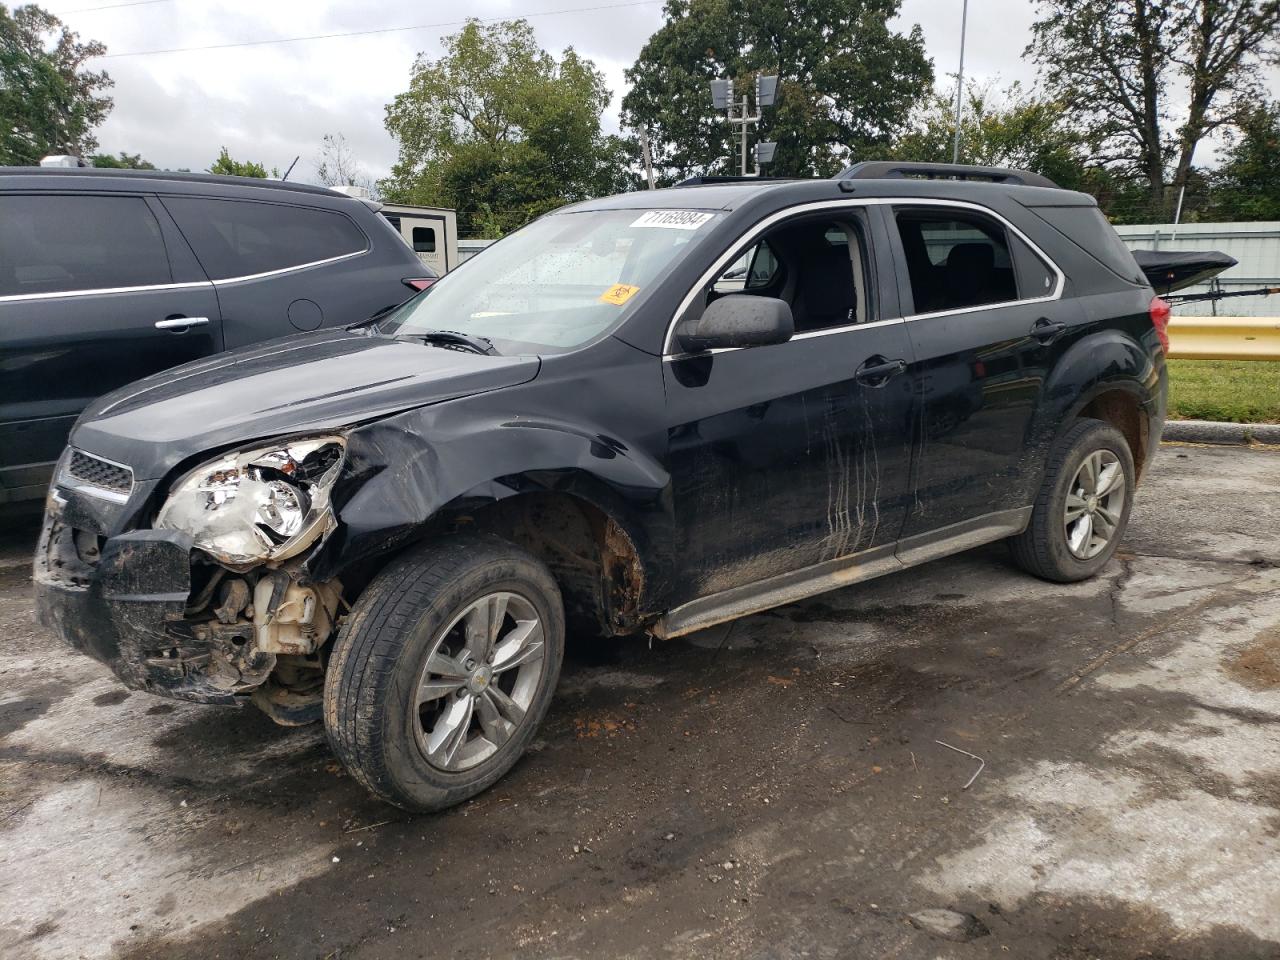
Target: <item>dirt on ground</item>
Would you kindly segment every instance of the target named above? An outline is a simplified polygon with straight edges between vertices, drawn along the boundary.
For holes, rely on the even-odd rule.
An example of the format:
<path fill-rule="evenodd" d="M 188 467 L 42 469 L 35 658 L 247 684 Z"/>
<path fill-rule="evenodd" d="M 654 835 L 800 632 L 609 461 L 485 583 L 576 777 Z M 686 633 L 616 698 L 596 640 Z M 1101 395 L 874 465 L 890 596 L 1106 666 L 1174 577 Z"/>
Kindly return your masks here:
<path fill-rule="evenodd" d="M 441 815 L 413 817 L 373 800 L 335 764 L 319 728 L 278 728 L 257 711 L 194 706 L 125 691 L 101 666 L 61 648 L 33 622 L 27 561 L 35 525 L 13 520 L 0 547 L 0 956 L 7 958 L 662 958 L 1228 958 L 1280 958 L 1280 451 L 1172 446 L 1162 451 L 1142 488 L 1123 550 L 1095 581 L 1073 585 L 1043 584 L 1015 570 L 999 544 L 670 642 L 572 640 L 558 696 L 532 751 L 508 777 L 477 799 Z"/>

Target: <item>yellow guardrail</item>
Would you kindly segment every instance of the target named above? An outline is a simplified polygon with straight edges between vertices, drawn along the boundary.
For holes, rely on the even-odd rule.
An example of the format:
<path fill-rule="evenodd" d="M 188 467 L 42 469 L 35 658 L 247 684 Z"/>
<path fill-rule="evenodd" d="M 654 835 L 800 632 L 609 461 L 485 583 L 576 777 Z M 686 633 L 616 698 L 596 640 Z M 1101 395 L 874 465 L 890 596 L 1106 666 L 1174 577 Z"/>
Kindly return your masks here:
<path fill-rule="evenodd" d="M 1179 359 L 1255 360 L 1280 361 L 1280 317 L 1199 317 L 1173 316 L 1169 324 L 1170 351 L 1168 357 Z"/>

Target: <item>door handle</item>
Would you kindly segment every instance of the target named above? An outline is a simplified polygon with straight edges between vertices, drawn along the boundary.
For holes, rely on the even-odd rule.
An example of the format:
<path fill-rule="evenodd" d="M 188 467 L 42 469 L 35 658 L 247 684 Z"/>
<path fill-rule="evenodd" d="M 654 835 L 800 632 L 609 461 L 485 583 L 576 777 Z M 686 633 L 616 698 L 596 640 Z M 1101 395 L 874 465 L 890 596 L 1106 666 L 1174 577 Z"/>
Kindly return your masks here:
<path fill-rule="evenodd" d="M 1050 344 L 1067 330 L 1067 326 L 1064 322 L 1051 321 L 1046 318 L 1040 318 L 1035 323 L 1030 332 L 1032 337 L 1044 344 Z"/>
<path fill-rule="evenodd" d="M 207 325 L 210 321 L 208 317 L 172 317 L 157 321 L 154 325 L 156 329 L 165 330 L 184 330 L 189 327 Z"/>
<path fill-rule="evenodd" d="M 854 377 L 855 381 L 863 385 L 874 387 L 883 386 L 891 378 L 904 372 L 907 368 L 907 363 L 904 359 L 888 360 L 878 354 L 865 361 L 856 371 Z"/>

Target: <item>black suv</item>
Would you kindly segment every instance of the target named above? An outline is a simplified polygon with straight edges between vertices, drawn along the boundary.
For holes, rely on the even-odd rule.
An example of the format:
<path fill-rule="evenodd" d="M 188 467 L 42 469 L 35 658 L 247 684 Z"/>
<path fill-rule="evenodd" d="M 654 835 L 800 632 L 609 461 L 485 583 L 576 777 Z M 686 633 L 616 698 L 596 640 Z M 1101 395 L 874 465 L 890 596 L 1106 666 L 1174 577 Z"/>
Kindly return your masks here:
<path fill-rule="evenodd" d="M 85 169 L 0 168 L 0 453 L 0 503 L 42 497 L 74 420 L 92 399 L 149 374 L 231 348 L 320 327 L 350 324 L 403 301 L 416 290 L 404 284 L 433 277 L 370 204 L 318 187 L 272 181 L 186 174 Z"/>
<path fill-rule="evenodd" d="M 136 689 L 213 704 L 252 700 L 284 724 L 323 718 L 337 756 L 374 793 L 407 809 L 434 810 L 473 795 L 498 779 L 523 752 L 552 698 L 567 630 L 671 637 L 1000 539 L 1030 573 L 1061 582 L 1092 576 L 1109 560 L 1125 530 L 1135 486 L 1158 445 L 1165 410 L 1164 307 L 1091 198 L 1017 171 L 880 165 L 854 166 L 832 181 L 745 181 L 633 193 L 567 207 L 512 234 L 377 322 L 236 352 L 133 385 L 94 404 L 76 426 L 55 478 L 34 570 L 42 621 Z"/>

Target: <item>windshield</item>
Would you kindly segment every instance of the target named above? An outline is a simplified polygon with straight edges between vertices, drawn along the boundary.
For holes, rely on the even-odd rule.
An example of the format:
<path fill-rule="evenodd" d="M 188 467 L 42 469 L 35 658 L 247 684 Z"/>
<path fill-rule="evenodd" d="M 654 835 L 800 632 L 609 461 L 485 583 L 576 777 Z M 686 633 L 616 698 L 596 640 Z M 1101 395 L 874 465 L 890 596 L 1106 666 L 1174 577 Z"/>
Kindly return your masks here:
<path fill-rule="evenodd" d="M 380 332 L 398 336 L 422 335 L 428 331 L 452 331 L 489 340 L 500 353 L 565 352 L 614 329 L 684 253 L 708 233 L 720 214 L 696 210 L 630 210 L 562 213 L 545 217 L 514 233 L 384 317 L 376 326 Z"/>

